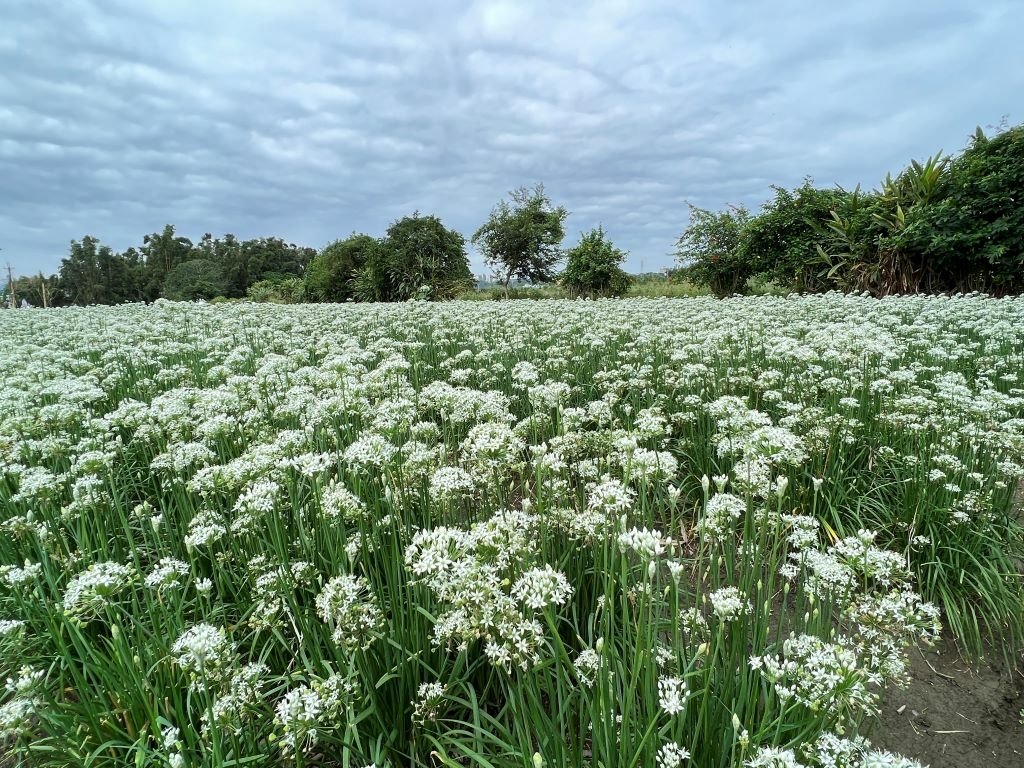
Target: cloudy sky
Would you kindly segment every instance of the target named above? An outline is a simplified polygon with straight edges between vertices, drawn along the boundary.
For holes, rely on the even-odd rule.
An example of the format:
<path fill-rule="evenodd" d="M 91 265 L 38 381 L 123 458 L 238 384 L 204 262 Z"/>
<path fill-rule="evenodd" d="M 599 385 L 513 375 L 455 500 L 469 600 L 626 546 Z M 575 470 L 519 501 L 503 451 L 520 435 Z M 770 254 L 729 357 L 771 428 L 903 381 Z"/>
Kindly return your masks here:
<path fill-rule="evenodd" d="M 770 195 L 770 184 L 795 186 L 807 175 L 820 185 L 871 186 L 912 158 L 961 149 L 975 126 L 1024 121 L 1024 1 L 864 0 L 846 3 L 731 0 L 552 2 L 453 0 L 0 0 L 0 258 L 20 272 L 55 271 L 71 240 L 91 233 L 120 251 L 170 222 L 188 237 L 231 232 L 242 238 L 272 235 L 316 248 L 356 230 L 381 235 L 391 221 L 419 209 L 470 235 L 509 189 L 542 181 L 553 200 L 570 209 L 567 241 L 598 222 L 629 253 L 631 271 L 669 266 L 674 242 L 686 223 L 686 202 L 715 209 L 734 202 L 756 207 Z"/>

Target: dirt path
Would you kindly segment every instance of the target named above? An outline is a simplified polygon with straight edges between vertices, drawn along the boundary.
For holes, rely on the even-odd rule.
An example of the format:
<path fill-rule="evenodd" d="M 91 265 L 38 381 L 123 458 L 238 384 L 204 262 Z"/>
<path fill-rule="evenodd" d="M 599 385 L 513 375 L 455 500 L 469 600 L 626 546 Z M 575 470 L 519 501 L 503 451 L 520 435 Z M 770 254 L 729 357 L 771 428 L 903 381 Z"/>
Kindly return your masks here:
<path fill-rule="evenodd" d="M 1020 724 L 1021 710 L 1024 705 L 1024 677 L 1020 672 L 1008 673 L 999 665 L 984 665 L 974 670 L 958 656 L 953 643 L 939 643 L 934 650 L 911 651 L 911 682 L 905 689 L 891 689 L 886 693 L 880 718 L 869 725 L 865 733 L 877 746 L 912 757 L 933 768 L 1024 768 L 1024 725 Z"/>

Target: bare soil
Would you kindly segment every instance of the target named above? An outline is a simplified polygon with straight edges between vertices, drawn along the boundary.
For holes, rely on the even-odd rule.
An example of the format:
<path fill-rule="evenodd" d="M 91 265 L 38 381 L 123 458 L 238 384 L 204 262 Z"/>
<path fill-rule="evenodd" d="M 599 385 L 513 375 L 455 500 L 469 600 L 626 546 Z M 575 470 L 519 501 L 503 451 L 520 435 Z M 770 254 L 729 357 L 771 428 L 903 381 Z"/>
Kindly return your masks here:
<path fill-rule="evenodd" d="M 934 648 L 911 652 L 911 681 L 906 688 L 892 688 L 884 694 L 882 711 L 877 720 L 867 723 L 862 731 L 876 746 L 911 757 L 932 768 L 1024 768 L 1024 726 L 1020 722 L 1024 699 L 1024 675 L 994 661 L 973 666 L 962 660 L 953 642 L 944 641 Z"/>

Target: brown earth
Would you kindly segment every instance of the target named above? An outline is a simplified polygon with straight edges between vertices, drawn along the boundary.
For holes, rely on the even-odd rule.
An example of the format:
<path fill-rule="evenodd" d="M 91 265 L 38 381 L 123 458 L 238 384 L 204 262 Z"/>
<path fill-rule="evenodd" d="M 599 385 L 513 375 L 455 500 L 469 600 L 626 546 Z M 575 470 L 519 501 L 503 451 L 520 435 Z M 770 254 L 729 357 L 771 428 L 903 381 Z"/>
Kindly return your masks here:
<path fill-rule="evenodd" d="M 993 662 L 973 665 L 964 662 L 952 642 L 945 641 L 930 649 L 911 651 L 911 682 L 904 688 L 892 688 L 885 693 L 881 713 L 877 719 L 866 724 L 862 731 L 876 746 L 911 757 L 932 768 L 1024 768 L 1024 725 L 1021 720 L 1024 703 L 1024 677 L 1020 670 L 1009 672 L 1005 665 Z"/>

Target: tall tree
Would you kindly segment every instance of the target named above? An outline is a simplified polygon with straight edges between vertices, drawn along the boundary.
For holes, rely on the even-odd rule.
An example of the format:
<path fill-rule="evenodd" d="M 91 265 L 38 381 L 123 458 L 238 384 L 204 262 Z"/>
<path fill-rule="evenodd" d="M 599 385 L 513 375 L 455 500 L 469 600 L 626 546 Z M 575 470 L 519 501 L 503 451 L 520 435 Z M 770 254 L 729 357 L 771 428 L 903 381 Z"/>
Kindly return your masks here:
<path fill-rule="evenodd" d="M 209 233 L 205 233 L 195 245 L 194 250 L 195 257 L 214 263 L 218 265 L 224 277 L 224 295 L 233 298 L 239 298 L 244 296 L 247 288 L 245 267 L 241 250 L 241 244 L 235 236 L 229 233 L 220 238 L 215 238 Z"/>
<path fill-rule="evenodd" d="M 560 245 L 564 237 L 564 222 L 569 212 L 562 206 L 555 207 L 545 193 L 542 183 L 532 188 L 522 187 L 509 193 L 511 202 L 502 199 L 493 210 L 487 221 L 473 235 L 472 242 L 481 252 L 485 261 L 503 287 L 506 297 L 510 281 L 548 282 L 554 279 L 556 266 L 563 257 Z"/>
<path fill-rule="evenodd" d="M 175 266 L 193 257 L 193 245 L 190 239 L 176 235 L 174 225 L 167 224 L 161 233 L 152 233 L 144 237 L 141 250 L 145 265 L 145 274 L 144 297 L 148 300 L 152 300 L 160 296 L 166 277 Z"/>
<path fill-rule="evenodd" d="M 112 303 L 109 289 L 106 280 L 110 279 L 113 271 L 111 261 L 116 258 L 110 246 L 101 245 L 98 239 L 87 234 L 81 241 L 71 241 L 69 255 L 62 261 L 58 272 L 61 291 L 67 296 L 70 303 L 82 305 L 103 304 Z"/>

